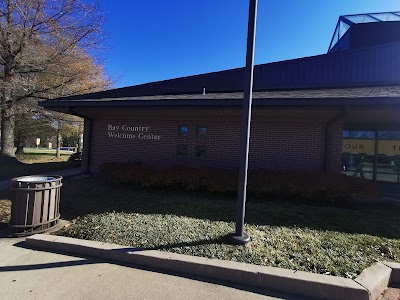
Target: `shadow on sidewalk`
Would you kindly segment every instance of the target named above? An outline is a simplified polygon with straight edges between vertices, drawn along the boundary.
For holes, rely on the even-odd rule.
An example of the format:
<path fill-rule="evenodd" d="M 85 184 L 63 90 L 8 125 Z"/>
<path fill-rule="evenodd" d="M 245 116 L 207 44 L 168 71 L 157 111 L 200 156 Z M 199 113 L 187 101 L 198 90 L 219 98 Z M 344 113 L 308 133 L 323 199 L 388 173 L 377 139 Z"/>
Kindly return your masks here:
<path fill-rule="evenodd" d="M 8 266 L 4 266 L 0 267 L 0 273 L 3 272 L 13 272 L 22 271 L 37 270 L 53 268 L 67 267 L 74 266 L 78 266 L 85 265 L 101 263 L 99 261 L 81 260 L 75 261 L 77 260 L 72 260 L 74 261 L 67 261 L 52 263 L 39 264 L 31 265 L 26 265 Z"/>
<path fill-rule="evenodd" d="M 267 296 L 291 300 L 305 300 L 307 299 L 314 300 L 309 297 L 303 297 L 295 295 L 285 294 L 279 292 L 235 284 L 228 282 L 222 281 L 196 276 L 190 274 L 174 272 L 145 267 L 137 265 L 108 260 L 100 259 L 84 255 L 70 254 L 66 252 L 53 250 L 42 249 L 38 249 L 28 246 L 26 242 L 20 242 L 14 245 L 14 246 L 25 249 L 48 253 L 73 256 L 79 258 L 83 260 L 75 260 L 49 263 L 30 265 L 20 265 L 0 267 L 0 273 L 5 272 L 16 272 L 23 271 L 42 270 L 54 268 L 59 268 L 90 265 L 101 264 L 111 264 L 118 265 L 123 267 L 139 269 L 140 270 L 159 273 L 208 283 L 220 285 Z M 121 248 L 109 251 L 122 251 L 127 252 L 147 250 L 149 249 L 125 248 Z M 187 243 L 188 247 L 191 243 Z"/>

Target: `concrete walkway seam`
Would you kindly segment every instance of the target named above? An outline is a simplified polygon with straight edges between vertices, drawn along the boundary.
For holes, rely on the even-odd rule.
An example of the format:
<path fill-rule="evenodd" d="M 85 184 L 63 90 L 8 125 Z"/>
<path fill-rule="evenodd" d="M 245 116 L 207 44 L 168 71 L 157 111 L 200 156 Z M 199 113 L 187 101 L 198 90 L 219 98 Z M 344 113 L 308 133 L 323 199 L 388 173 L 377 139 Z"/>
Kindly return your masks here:
<path fill-rule="evenodd" d="M 223 260 L 205 258 L 152 250 L 142 250 L 118 245 L 43 234 L 39 234 L 27 238 L 26 243 L 32 247 L 47 250 L 53 250 L 67 253 L 90 256 L 120 262 L 167 271 L 193 275 L 205 278 L 265 289 L 322 299 L 343 299 L 372 300 L 371 296 L 368 290 L 353 280 L 346 278 L 305 272 L 279 268 L 262 266 Z"/>

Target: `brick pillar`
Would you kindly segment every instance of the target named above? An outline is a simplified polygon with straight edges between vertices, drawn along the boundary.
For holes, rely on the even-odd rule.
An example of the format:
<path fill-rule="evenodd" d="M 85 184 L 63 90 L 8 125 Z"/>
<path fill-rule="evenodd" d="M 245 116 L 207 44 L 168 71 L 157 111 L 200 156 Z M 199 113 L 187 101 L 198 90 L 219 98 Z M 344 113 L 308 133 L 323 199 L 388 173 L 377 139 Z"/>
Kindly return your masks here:
<path fill-rule="evenodd" d="M 82 174 L 88 174 L 90 170 L 89 166 L 90 162 L 90 157 L 91 137 L 91 129 L 92 125 L 91 124 L 91 120 L 90 120 L 86 118 L 84 120 L 84 125 L 83 144 L 82 159 L 81 170 Z"/>
<path fill-rule="evenodd" d="M 337 174 L 341 172 L 342 156 L 342 151 L 343 129 L 343 120 L 339 120 L 328 127 L 327 134 L 327 148 L 326 173 L 335 173 Z"/>

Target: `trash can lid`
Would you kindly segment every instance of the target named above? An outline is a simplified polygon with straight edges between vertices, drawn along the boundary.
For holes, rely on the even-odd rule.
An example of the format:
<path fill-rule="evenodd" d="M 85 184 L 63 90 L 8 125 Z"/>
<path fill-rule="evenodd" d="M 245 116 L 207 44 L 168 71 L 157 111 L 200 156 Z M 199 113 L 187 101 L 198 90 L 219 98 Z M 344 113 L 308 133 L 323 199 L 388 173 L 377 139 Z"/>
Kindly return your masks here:
<path fill-rule="evenodd" d="M 16 179 L 16 181 L 25 182 L 39 182 L 55 180 L 57 178 L 53 177 L 51 177 L 45 176 L 47 177 L 41 176 L 26 176 L 24 177 L 20 177 Z"/>

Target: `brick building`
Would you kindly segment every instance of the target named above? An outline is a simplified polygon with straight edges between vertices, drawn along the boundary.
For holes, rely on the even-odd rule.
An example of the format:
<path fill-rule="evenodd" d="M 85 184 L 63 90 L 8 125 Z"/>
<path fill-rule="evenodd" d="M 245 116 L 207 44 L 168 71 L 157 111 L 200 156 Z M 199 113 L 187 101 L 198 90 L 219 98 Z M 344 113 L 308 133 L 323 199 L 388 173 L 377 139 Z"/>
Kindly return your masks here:
<path fill-rule="evenodd" d="M 358 22 L 360 16 L 344 16 L 340 17 L 327 54 L 267 64 L 257 65 L 254 72 L 253 113 L 251 128 L 250 157 L 249 168 L 280 171 L 341 172 L 343 130 L 400 130 L 400 29 L 400 13 L 380 14 L 366 14 L 363 22 Z M 95 172 L 103 162 L 120 162 L 138 160 L 148 165 L 160 168 L 178 164 L 197 166 L 209 166 L 229 169 L 238 167 L 244 75 L 244 68 L 198 75 L 77 96 L 68 97 L 42 102 L 43 106 L 49 109 L 76 115 L 85 119 L 83 172 Z M 373 168 L 376 175 L 376 163 Z"/>

